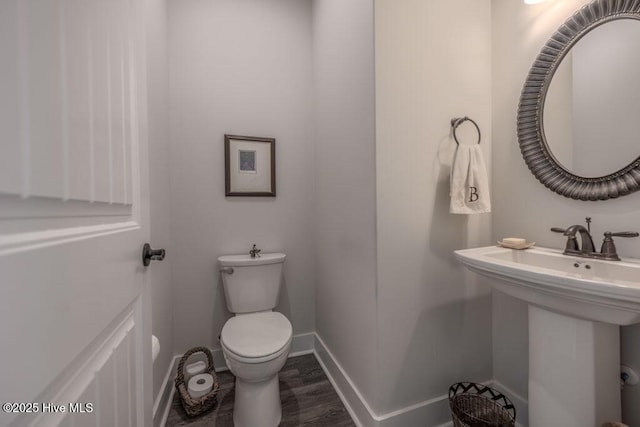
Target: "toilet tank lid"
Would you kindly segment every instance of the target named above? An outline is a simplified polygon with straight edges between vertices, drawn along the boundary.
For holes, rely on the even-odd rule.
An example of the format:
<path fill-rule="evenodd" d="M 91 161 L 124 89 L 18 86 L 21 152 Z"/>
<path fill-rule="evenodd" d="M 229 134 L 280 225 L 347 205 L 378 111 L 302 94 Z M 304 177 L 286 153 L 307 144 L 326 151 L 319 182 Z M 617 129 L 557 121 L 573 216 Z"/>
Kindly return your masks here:
<path fill-rule="evenodd" d="M 221 256 L 217 259 L 221 267 L 229 266 L 231 267 L 236 266 L 252 266 L 281 263 L 285 261 L 286 255 L 283 253 L 266 253 L 252 259 L 249 254 L 237 255 L 229 255 Z"/>

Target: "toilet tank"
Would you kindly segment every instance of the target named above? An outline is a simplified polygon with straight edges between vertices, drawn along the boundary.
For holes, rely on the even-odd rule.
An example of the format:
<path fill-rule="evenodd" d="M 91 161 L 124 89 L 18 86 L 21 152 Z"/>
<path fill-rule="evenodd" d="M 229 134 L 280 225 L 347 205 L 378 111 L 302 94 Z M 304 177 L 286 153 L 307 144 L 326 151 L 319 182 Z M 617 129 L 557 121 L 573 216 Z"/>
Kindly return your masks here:
<path fill-rule="evenodd" d="M 232 255 L 222 256 L 218 258 L 228 310 L 233 313 L 247 313 L 270 310 L 276 308 L 282 281 L 282 268 L 286 255 L 282 253 L 266 253 L 253 259 L 248 255 Z"/>

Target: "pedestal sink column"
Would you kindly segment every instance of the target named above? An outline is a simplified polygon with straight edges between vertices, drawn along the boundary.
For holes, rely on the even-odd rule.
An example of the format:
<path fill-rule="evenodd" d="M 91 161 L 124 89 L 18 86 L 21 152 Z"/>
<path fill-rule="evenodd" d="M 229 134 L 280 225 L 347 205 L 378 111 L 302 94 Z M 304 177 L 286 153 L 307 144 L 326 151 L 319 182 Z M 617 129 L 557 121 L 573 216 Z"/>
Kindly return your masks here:
<path fill-rule="evenodd" d="M 529 427 L 561 426 L 566 427 L 600 427 L 605 421 L 621 421 L 621 403 L 619 373 L 620 357 L 619 327 L 615 325 L 579 319 L 558 314 L 529 304 Z"/>

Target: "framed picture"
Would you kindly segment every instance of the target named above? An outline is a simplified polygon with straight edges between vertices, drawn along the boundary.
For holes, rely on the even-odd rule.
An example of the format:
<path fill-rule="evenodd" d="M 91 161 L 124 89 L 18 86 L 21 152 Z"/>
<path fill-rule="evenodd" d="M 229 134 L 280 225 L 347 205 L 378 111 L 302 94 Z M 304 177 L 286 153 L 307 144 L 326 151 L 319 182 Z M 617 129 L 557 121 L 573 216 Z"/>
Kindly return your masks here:
<path fill-rule="evenodd" d="M 271 138 L 225 135 L 225 196 L 276 197 L 275 166 L 275 139 Z"/>

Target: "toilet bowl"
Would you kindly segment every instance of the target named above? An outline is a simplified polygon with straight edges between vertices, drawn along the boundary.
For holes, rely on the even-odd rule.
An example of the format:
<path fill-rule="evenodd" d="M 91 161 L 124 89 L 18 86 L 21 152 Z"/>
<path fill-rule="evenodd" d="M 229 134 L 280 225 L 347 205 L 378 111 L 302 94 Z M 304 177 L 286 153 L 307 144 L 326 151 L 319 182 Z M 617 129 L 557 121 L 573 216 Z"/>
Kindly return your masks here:
<path fill-rule="evenodd" d="M 280 401 L 280 386 L 278 382 L 278 373 L 288 359 L 293 330 L 288 319 L 278 312 L 264 312 L 239 315 L 231 318 L 225 324 L 220 335 L 220 342 L 227 367 L 236 376 L 235 399 L 233 414 L 233 422 L 236 427 L 276 427 L 283 416 Z"/>
<path fill-rule="evenodd" d="M 255 245 L 248 255 L 227 255 L 218 258 L 228 310 L 236 315 L 227 320 L 220 335 L 220 342 L 227 366 L 236 377 L 235 386 L 235 400 L 233 414 L 235 427 L 277 427 L 281 418 L 281 405 L 279 391 L 278 372 L 284 366 L 290 350 L 292 337 L 292 326 L 288 319 L 280 313 L 273 311 L 276 307 L 282 285 L 282 271 L 286 255 L 282 253 L 267 253 L 256 256 Z"/>
<path fill-rule="evenodd" d="M 292 338 L 292 328 L 288 319 L 280 313 L 268 311 L 255 313 L 241 314 L 231 318 L 224 325 L 220 338 L 222 349 L 227 366 L 236 377 L 235 390 L 234 427 L 276 427 L 281 421 L 281 412 L 278 373 L 285 363 L 290 350 Z"/>

